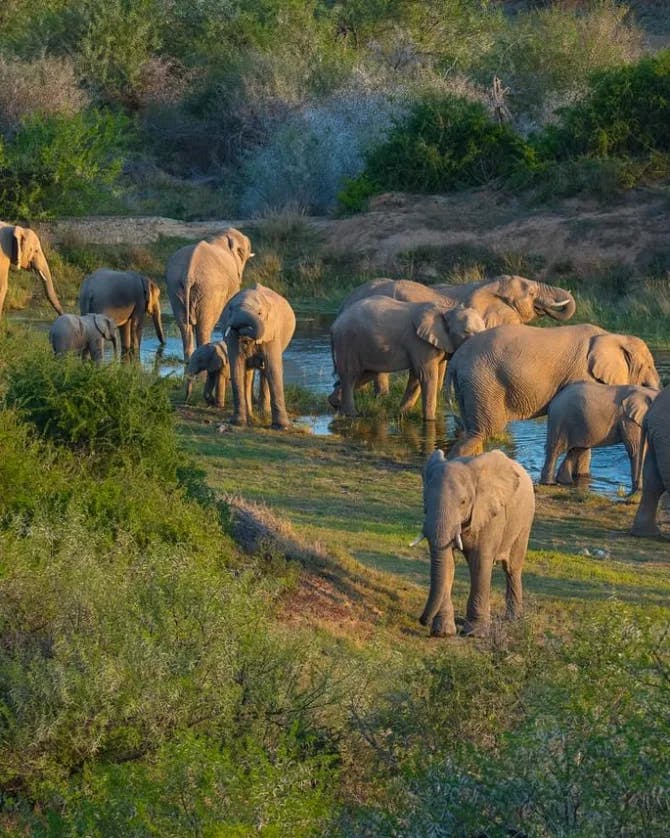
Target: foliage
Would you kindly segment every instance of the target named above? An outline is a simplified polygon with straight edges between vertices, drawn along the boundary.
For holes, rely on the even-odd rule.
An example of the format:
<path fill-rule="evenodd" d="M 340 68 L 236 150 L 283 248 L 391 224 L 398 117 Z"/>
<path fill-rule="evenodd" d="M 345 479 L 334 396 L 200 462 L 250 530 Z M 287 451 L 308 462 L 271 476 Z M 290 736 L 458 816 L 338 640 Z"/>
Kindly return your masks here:
<path fill-rule="evenodd" d="M 14 134 L 0 145 L 0 212 L 5 217 L 23 219 L 52 217 L 56 212 L 76 214 L 89 210 L 100 203 L 100 191 L 112 194 L 119 181 L 124 156 L 129 144 L 130 124 L 124 116 L 89 110 L 70 117 L 64 115 L 34 116 L 26 118 Z"/>

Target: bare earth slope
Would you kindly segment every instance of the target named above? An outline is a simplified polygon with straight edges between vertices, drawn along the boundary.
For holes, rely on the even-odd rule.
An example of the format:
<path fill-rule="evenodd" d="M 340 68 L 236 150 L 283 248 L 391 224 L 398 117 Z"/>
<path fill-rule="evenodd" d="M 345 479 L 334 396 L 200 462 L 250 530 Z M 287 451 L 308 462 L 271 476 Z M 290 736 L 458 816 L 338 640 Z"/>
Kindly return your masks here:
<path fill-rule="evenodd" d="M 389 194 L 378 197 L 366 213 L 339 219 L 308 218 L 304 221 L 320 233 L 326 252 L 367 254 L 372 265 L 380 270 L 393 264 L 398 255 L 409 251 L 451 248 L 480 248 L 500 254 L 520 253 L 540 256 L 547 271 L 569 259 L 572 270 L 587 274 L 591 269 L 614 263 L 643 267 L 654 254 L 670 254 L 670 197 L 667 190 L 635 190 L 611 206 L 573 199 L 558 203 L 551 207 L 534 208 L 526 206 L 509 195 L 483 189 L 449 196 L 420 196 Z M 196 240 L 212 234 L 229 225 L 252 230 L 263 219 L 234 219 L 188 222 L 159 217 L 126 218 L 98 217 L 77 219 L 65 219 L 41 226 L 54 243 L 73 237 L 84 242 L 103 244 L 148 244 L 162 236 Z"/>

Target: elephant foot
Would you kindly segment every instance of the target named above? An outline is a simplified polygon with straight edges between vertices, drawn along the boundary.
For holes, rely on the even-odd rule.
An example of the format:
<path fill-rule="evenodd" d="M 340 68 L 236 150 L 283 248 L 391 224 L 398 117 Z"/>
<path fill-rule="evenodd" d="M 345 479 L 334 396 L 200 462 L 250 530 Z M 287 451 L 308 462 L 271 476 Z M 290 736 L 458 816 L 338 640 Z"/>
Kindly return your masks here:
<path fill-rule="evenodd" d="M 539 481 L 540 486 L 541 485 L 552 486 L 556 485 L 561 482 L 560 481 L 556 479 L 552 479 L 541 477 Z"/>
<path fill-rule="evenodd" d="M 273 422 L 270 426 L 272 430 L 287 431 L 290 427 L 290 423 L 281 421 L 283 422 Z"/>
<path fill-rule="evenodd" d="M 661 538 L 662 534 L 659 528 L 655 525 L 651 526 L 647 525 L 638 525 L 640 526 L 633 525 L 631 531 L 631 535 L 636 537 L 657 538 Z"/>
<path fill-rule="evenodd" d="M 455 636 L 457 632 L 455 623 L 453 619 L 449 619 L 438 615 L 433 620 L 430 632 L 430 637 L 438 637 Z"/>
<path fill-rule="evenodd" d="M 461 636 L 468 637 L 484 637 L 488 636 L 490 628 L 490 623 L 481 621 L 471 622 L 466 619 L 463 624 L 460 631 Z"/>
<path fill-rule="evenodd" d="M 230 424 L 234 426 L 245 426 L 248 424 L 247 419 L 236 415 L 234 415 L 230 420 Z"/>

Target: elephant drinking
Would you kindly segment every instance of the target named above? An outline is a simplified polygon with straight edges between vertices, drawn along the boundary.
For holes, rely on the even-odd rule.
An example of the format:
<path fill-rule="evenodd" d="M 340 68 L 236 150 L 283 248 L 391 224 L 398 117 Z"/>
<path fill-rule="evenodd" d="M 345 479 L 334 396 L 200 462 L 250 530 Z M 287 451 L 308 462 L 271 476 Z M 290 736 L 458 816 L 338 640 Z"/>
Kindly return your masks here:
<path fill-rule="evenodd" d="M 0 316 L 2 312 L 8 287 L 8 278 L 10 265 L 18 269 L 32 269 L 38 274 L 42 282 L 48 301 L 58 314 L 63 314 L 63 310 L 54 288 L 51 273 L 38 236 L 33 230 L 0 222 Z"/>

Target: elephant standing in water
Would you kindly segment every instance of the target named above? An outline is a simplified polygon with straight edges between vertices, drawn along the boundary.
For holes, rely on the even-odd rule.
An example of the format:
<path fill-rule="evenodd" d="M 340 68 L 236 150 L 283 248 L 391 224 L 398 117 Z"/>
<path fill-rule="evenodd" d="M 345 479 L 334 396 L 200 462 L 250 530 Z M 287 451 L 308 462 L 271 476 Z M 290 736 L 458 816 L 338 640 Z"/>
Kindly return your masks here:
<path fill-rule="evenodd" d="M 83 358 L 90 357 L 95 363 L 101 363 L 104 355 L 104 341 L 112 342 L 115 357 L 118 357 L 118 335 L 116 325 L 112 319 L 104 315 L 92 314 L 81 316 L 69 314 L 63 314 L 55 320 L 49 331 L 49 339 L 54 352 L 58 356 L 71 352 L 79 354 Z"/>
<path fill-rule="evenodd" d="M 424 421 L 434 421 L 440 375 L 440 366 L 468 337 L 486 328 L 481 318 L 473 309 L 461 308 L 445 309 L 430 303 L 406 303 L 379 296 L 358 301 L 340 314 L 331 327 L 331 338 L 335 367 L 340 380 L 342 409 L 346 415 L 355 416 L 354 390 L 379 373 L 409 369 L 419 383 L 421 389 Z M 414 398 L 406 393 L 399 411 L 404 412 L 413 404 Z M 339 399 L 338 386 L 328 399 L 335 407 Z"/>
<path fill-rule="evenodd" d="M 271 409 L 273 429 L 285 429 L 289 425 L 284 396 L 282 354 L 292 339 L 296 324 L 295 315 L 288 301 L 271 289 L 258 284 L 253 288 L 243 290 L 234 295 L 227 304 L 222 315 L 221 322 L 230 362 L 234 407 L 233 424 L 244 425 L 253 418 L 251 394 L 254 368 L 262 369 L 262 409 L 265 414 Z"/>
<path fill-rule="evenodd" d="M 42 249 L 39 238 L 33 230 L 0 222 L 0 314 L 1 316 L 8 287 L 8 279 L 10 264 L 14 267 L 20 269 L 32 269 L 40 276 L 48 301 L 59 315 L 63 314 L 63 310 L 53 285 L 50 269 Z"/>
<path fill-rule="evenodd" d="M 468 563 L 470 575 L 470 589 L 463 634 L 484 634 L 490 623 L 490 592 L 493 564 L 501 562 L 506 575 L 506 609 L 508 617 L 518 617 L 522 611 L 522 570 L 534 515 L 535 503 L 532 481 L 523 468 L 500 451 L 494 451 L 472 458 L 445 459 L 443 451 L 437 449 L 428 461 L 423 472 L 424 521 L 422 533 L 416 543 L 426 537 L 429 543 L 431 559 L 429 596 L 419 622 L 425 626 L 431 624 L 431 636 L 455 635 L 456 629 L 451 594 L 455 571 L 454 548 L 462 550 Z"/>
<path fill-rule="evenodd" d="M 191 395 L 195 377 L 204 371 L 207 375 L 204 390 L 204 399 L 207 404 L 221 408 L 225 407 L 225 391 L 227 382 L 230 377 L 230 367 L 226 342 L 222 342 L 204 344 L 197 348 L 189 358 L 186 368 L 186 389 L 185 400 L 188 401 Z"/>
<path fill-rule="evenodd" d="M 357 301 L 377 296 L 390 297 L 400 301 L 416 303 L 429 302 L 442 307 L 460 306 L 471 308 L 479 313 L 487 329 L 503 325 L 525 324 L 545 315 L 561 322 L 569 320 L 575 312 L 576 304 L 572 295 L 568 290 L 514 275 L 502 275 L 491 279 L 457 285 L 442 285 L 428 286 L 413 281 L 378 278 L 363 284 L 350 293 L 340 307 L 340 314 Z M 410 374 L 406 395 L 411 407 L 419 394 L 419 382 Z M 388 393 L 388 374 L 375 375 L 375 390 L 379 393 Z"/>
<path fill-rule="evenodd" d="M 450 449 L 449 456 L 471 455 L 481 452 L 485 439 L 503 432 L 508 421 L 545 415 L 551 401 L 564 386 L 576 381 L 595 381 L 612 385 L 632 384 L 658 389 L 660 381 L 651 354 L 643 340 L 633 336 L 611 334 L 591 324 L 547 329 L 525 326 L 503 326 L 475 335 L 457 350 L 450 362 L 447 377 L 447 389 L 454 384 L 465 429 L 465 437 Z"/>
<path fill-rule="evenodd" d="M 642 426 L 644 417 L 659 391 L 633 385 L 614 386 L 593 382 L 582 381 L 565 386 L 551 402 L 548 409 L 546 455 L 540 482 L 546 484 L 554 484 L 557 457 L 567 452 L 556 479 L 558 483 L 571 484 L 579 477 L 589 477 L 590 448 L 621 443 L 625 445 L 630 460 L 632 493 L 638 491 L 643 457 Z"/>
<path fill-rule="evenodd" d="M 168 294 L 177 325 L 182 337 L 184 360 L 188 360 L 194 349 L 194 334 L 197 347 L 210 342 L 212 333 L 228 300 L 239 290 L 245 265 L 253 255 L 249 238 L 234 228 L 228 228 L 218 236 L 181 248 L 169 258 L 166 268 L 166 281 Z"/>
<path fill-rule="evenodd" d="M 661 534 L 656 521 L 658 506 L 662 494 L 666 491 L 670 491 L 670 386 L 660 392 L 648 411 L 643 424 L 643 433 L 647 447 L 643 467 L 643 486 L 641 500 L 633 523 L 632 534 L 638 536 L 657 536 Z"/>
<path fill-rule="evenodd" d="M 103 268 L 87 276 L 80 287 L 79 304 L 81 314 L 99 313 L 107 315 L 118 325 L 121 337 L 122 355 L 139 357 L 145 314 L 152 316 L 156 334 L 161 344 L 165 344 L 160 307 L 160 290 L 156 284 L 140 274 L 130 271 L 119 271 Z"/>

